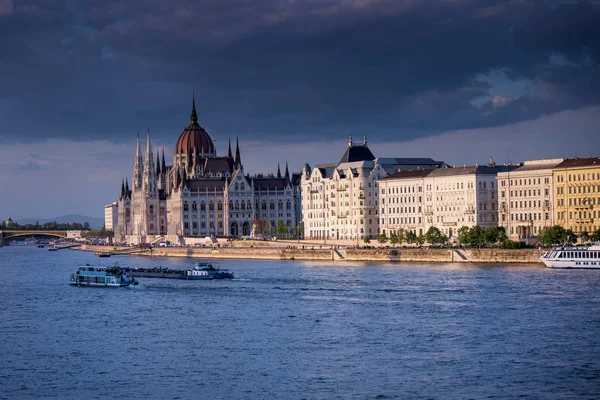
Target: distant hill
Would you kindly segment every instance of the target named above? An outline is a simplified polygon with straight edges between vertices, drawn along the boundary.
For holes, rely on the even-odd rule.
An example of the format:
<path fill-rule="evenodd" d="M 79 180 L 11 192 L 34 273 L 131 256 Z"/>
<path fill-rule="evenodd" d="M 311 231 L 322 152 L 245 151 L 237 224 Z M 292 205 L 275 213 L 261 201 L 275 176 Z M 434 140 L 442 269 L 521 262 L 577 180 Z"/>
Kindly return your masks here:
<path fill-rule="evenodd" d="M 82 223 L 89 222 L 91 229 L 97 229 L 101 228 L 104 224 L 104 218 L 97 218 L 74 214 L 70 214 L 62 216 L 53 218 L 25 218 L 17 220 L 16 222 L 21 225 L 30 224 L 35 224 L 37 220 L 41 224 L 54 221 L 58 223 Z"/>

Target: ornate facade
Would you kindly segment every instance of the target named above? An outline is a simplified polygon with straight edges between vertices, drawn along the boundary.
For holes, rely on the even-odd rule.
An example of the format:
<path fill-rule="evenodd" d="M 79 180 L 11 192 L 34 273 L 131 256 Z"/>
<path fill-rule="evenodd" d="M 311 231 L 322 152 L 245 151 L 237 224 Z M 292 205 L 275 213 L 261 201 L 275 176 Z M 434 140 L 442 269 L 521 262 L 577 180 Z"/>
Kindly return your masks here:
<path fill-rule="evenodd" d="M 512 171 L 498 173 L 497 177 L 499 190 L 499 225 L 504 227 L 507 235 L 512 240 L 532 241 L 541 229 L 555 225 L 553 212 L 554 208 L 553 194 L 554 190 L 553 179 L 553 168 L 561 163 L 564 159 L 526 160 L 522 166 Z"/>
<path fill-rule="evenodd" d="M 554 221 L 566 229 L 571 229 L 575 234 L 580 235 L 584 232 L 591 233 L 600 228 L 600 157 L 592 158 L 574 158 L 565 160 L 553 169 L 553 175 L 555 194 Z"/>
<path fill-rule="evenodd" d="M 381 205 L 380 211 L 381 231 L 386 234 L 410 231 L 418 235 L 425 234 L 430 227 L 434 226 L 451 239 L 456 239 L 459 229 L 463 226 L 472 227 L 476 225 L 485 228 L 498 226 L 498 190 L 496 179 L 498 173 L 514 169 L 518 166 L 497 166 L 491 160 L 488 166 L 471 166 L 404 171 L 400 171 L 380 180 L 379 184 L 381 189 L 380 195 Z"/>
<path fill-rule="evenodd" d="M 348 147 L 338 163 L 317 165 L 312 169 L 307 163 L 303 168 L 301 181 L 302 203 L 302 215 L 306 239 L 361 240 L 365 235 L 375 239 L 380 232 L 379 179 L 399 170 L 433 168 L 438 168 L 447 164 L 427 158 L 376 158 L 368 147 L 366 136 L 361 143 L 353 142 L 350 136 Z"/>
<path fill-rule="evenodd" d="M 294 233 L 297 227 L 296 209 L 298 190 L 294 187 L 287 163 L 283 177 L 278 166 L 277 174 L 251 176 L 244 173 L 238 141 L 233 157 L 230 141 L 227 155 L 218 155 L 212 139 L 199 124 L 194 99 L 189 123 L 181 134 L 175 145 L 172 165 L 166 165 L 164 151 L 160 160 L 157 152 L 155 163 L 149 132 L 143 157 L 138 136 L 131 188 L 128 181 L 122 182 L 118 206 L 118 223 L 114 233 L 116 241 L 134 244 L 151 243 L 164 240 L 182 244 L 188 239 L 212 236 L 248 236 L 260 233 L 278 235 Z"/>

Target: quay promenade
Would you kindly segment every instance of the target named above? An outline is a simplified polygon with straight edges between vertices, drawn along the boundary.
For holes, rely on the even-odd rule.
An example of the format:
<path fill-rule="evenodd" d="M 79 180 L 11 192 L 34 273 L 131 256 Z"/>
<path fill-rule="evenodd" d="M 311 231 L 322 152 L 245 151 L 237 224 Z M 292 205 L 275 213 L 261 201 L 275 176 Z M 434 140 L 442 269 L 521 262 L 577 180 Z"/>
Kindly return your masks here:
<path fill-rule="evenodd" d="M 393 261 L 401 262 L 472 263 L 504 263 L 508 264 L 523 263 L 541 263 L 539 259 L 539 251 L 535 249 L 528 249 L 510 250 L 486 248 L 480 249 L 440 249 L 396 248 L 366 248 L 338 247 L 330 245 L 279 241 L 275 244 L 271 242 L 237 242 L 233 244 L 224 244 L 218 247 L 155 247 L 151 249 L 139 250 L 134 254 L 140 256 L 175 257 L 184 257 L 210 259 L 252 259 L 275 260 L 330 261 L 376 262 Z M 103 251 L 126 252 L 131 247 L 117 247 L 82 245 L 80 250 L 87 251 Z"/>

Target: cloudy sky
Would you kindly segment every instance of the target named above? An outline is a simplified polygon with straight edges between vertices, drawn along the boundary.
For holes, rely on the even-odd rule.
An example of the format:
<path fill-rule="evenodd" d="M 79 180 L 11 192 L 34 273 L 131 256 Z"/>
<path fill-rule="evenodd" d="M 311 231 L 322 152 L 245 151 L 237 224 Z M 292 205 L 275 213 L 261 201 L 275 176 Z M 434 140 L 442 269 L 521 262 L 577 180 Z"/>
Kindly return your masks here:
<path fill-rule="evenodd" d="M 457 165 L 483 163 L 491 158 L 500 163 L 527 159 L 600 155 L 600 1 L 504 0 L 259 0 L 124 0 L 0 0 L 0 218 L 51 217 L 72 213 L 101 217 L 104 205 L 117 199 L 122 178 L 131 176 L 136 135 L 151 131 L 153 146 L 171 156 L 175 142 L 189 121 L 192 90 L 195 94 L 200 123 L 216 140 L 217 151 L 226 152 L 228 138 L 239 137 L 245 169 L 250 173 L 275 171 L 278 162 L 288 161 L 292 170 L 300 170 L 301 165 L 337 161 L 345 150 L 348 135 L 361 139 L 365 134 L 376 157 L 431 157 Z"/>

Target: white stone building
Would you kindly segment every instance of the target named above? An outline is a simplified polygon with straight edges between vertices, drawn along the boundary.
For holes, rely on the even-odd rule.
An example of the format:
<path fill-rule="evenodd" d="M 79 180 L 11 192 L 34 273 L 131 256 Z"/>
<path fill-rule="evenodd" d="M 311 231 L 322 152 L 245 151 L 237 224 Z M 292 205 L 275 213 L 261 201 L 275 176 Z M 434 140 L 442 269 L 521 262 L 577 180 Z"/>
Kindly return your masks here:
<path fill-rule="evenodd" d="M 434 226 L 451 239 L 456 239 L 459 229 L 463 226 L 471 227 L 477 225 L 484 228 L 498 226 L 498 192 L 496 177 L 498 172 L 518 168 L 514 166 L 496 166 L 491 162 L 489 166 L 471 166 L 398 172 L 381 180 L 380 184 L 382 232 L 386 234 L 410 231 L 418 235 L 425 234 L 430 227 Z"/>
<path fill-rule="evenodd" d="M 350 136 L 348 148 L 338 163 L 317 165 L 312 170 L 307 163 L 303 168 L 301 181 L 302 211 L 305 239 L 361 240 L 364 235 L 374 239 L 379 233 L 379 179 L 402 169 L 436 168 L 446 164 L 427 158 L 376 158 L 368 147 L 366 136 L 361 143 L 354 143 Z"/>
<path fill-rule="evenodd" d="M 114 201 L 113 203 L 106 205 L 104 210 L 105 222 L 105 229 L 113 231 L 116 227 L 118 223 L 118 203 Z"/>
<path fill-rule="evenodd" d="M 522 240 L 533 241 L 538 232 L 543 228 L 553 226 L 554 222 L 553 213 L 554 209 L 553 198 L 554 189 L 553 176 L 553 169 L 565 159 L 532 160 L 524 162 L 523 166 L 510 171 L 499 173 L 497 177 L 499 192 L 499 225 L 504 227 L 509 238 L 513 240 Z"/>
<path fill-rule="evenodd" d="M 176 142 L 172 166 L 166 166 L 164 152 L 160 161 L 157 153 L 155 164 L 149 133 L 143 158 L 138 137 L 131 190 L 127 181 L 123 182 L 118 202 L 118 221 L 115 237 L 117 241 L 133 244 L 151 243 L 163 240 L 179 243 L 192 242 L 193 238 L 241 236 L 251 236 L 257 229 L 262 233 L 283 234 L 279 227 L 284 227 L 285 233 L 295 232 L 297 225 L 295 192 L 287 165 L 283 177 L 278 167 L 277 174 L 250 176 L 244 173 L 238 142 L 234 159 L 230 142 L 227 155 L 218 155 L 211 137 L 198 123 L 194 100 L 189 124 L 183 131 Z"/>

